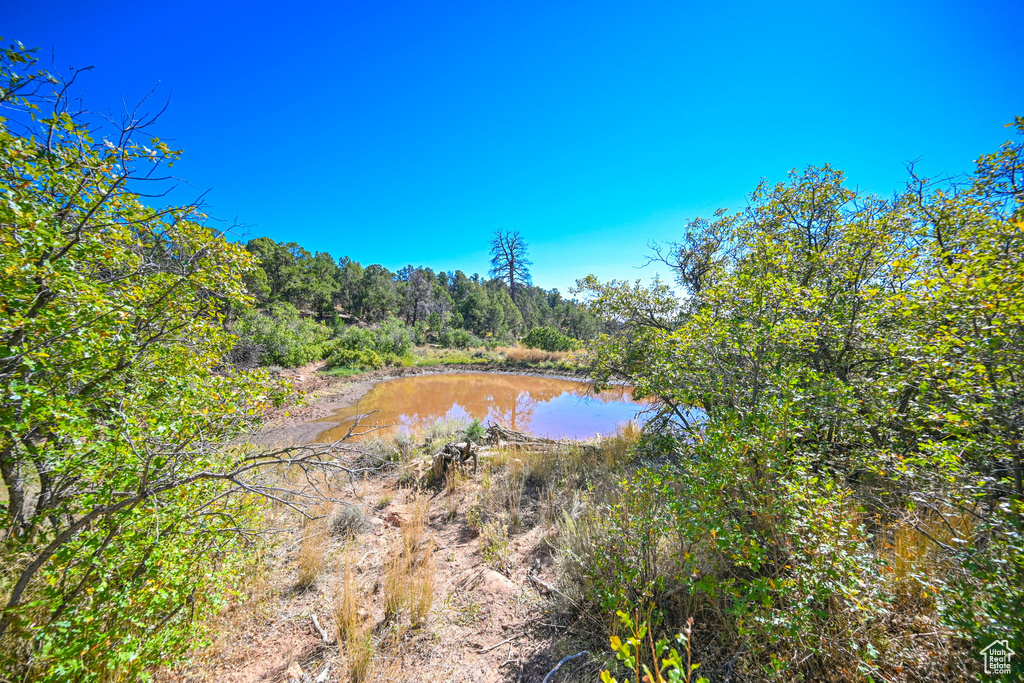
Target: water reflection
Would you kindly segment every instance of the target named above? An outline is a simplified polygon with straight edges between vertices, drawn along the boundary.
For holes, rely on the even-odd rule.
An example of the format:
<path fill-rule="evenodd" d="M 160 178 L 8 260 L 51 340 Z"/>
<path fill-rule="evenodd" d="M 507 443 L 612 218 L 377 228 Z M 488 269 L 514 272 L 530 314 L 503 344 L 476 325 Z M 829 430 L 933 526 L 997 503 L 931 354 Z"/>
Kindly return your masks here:
<path fill-rule="evenodd" d="M 622 387 L 597 395 L 589 394 L 589 383 L 546 377 L 476 373 L 459 373 L 405 377 L 379 383 L 365 395 L 358 405 L 341 409 L 324 421 L 335 423 L 316 438 L 317 442 L 329 442 L 342 438 L 353 422 L 357 412 L 380 411 L 364 422 L 396 425 L 393 429 L 374 432 L 377 437 L 395 429 L 407 430 L 430 424 L 441 418 L 479 419 L 485 423 L 496 422 L 512 429 L 555 438 L 586 438 L 595 434 L 613 432 L 618 425 L 635 418 L 648 404 L 634 400 L 629 389 Z"/>

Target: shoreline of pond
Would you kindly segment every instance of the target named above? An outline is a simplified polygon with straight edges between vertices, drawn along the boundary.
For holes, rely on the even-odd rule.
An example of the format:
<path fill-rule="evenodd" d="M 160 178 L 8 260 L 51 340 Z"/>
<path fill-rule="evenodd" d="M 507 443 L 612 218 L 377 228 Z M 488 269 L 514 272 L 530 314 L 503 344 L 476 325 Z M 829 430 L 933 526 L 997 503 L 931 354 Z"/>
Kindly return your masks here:
<path fill-rule="evenodd" d="M 335 377 L 313 370 L 311 375 L 300 372 L 283 373 L 285 377 L 292 379 L 301 392 L 307 383 L 313 386 L 305 393 L 306 405 L 287 407 L 273 411 L 257 434 L 249 441 L 263 446 L 287 447 L 313 443 L 316 437 L 326 430 L 323 419 L 334 415 L 336 411 L 353 405 L 381 382 L 413 376 L 468 373 L 479 373 L 533 377 L 546 377 L 581 382 L 589 381 L 581 372 L 576 374 L 559 368 L 511 368 L 503 365 L 489 364 L 458 364 L 427 366 L 391 367 L 346 377 Z"/>

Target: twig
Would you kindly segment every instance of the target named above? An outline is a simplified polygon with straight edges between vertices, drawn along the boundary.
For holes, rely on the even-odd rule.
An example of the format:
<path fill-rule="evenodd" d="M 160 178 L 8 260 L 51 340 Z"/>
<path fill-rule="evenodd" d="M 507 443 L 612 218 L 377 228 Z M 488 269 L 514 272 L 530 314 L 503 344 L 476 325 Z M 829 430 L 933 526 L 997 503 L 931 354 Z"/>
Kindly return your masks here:
<path fill-rule="evenodd" d="M 557 673 L 565 663 L 575 659 L 589 654 L 589 651 L 583 651 L 576 654 L 565 657 L 547 674 L 543 680 L 543 683 L 549 683 L 549 682 L 553 675 Z"/>
<path fill-rule="evenodd" d="M 547 592 L 552 593 L 552 592 L 557 593 L 559 592 L 551 585 L 543 581 L 531 573 L 528 576 L 528 578 L 539 586 L 544 588 Z"/>
<path fill-rule="evenodd" d="M 325 644 L 331 645 L 335 642 L 334 639 L 329 638 L 325 630 L 321 626 L 318 619 L 317 615 L 314 613 L 312 616 L 312 620 L 315 627 L 321 636 Z"/>
<path fill-rule="evenodd" d="M 495 649 L 500 646 L 510 642 L 522 636 L 517 635 L 509 638 L 500 642 L 496 644 L 480 650 L 480 654 L 486 653 L 490 651 Z"/>

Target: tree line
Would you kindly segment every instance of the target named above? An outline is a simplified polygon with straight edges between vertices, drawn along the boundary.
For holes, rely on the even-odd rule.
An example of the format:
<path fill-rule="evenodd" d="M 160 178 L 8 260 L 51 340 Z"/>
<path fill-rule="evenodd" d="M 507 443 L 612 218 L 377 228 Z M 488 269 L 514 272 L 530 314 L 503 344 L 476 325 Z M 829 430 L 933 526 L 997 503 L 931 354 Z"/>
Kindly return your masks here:
<path fill-rule="evenodd" d="M 276 344 L 264 334 L 253 331 L 275 325 L 295 340 L 340 334 L 346 326 L 357 324 L 376 326 L 397 321 L 406 327 L 414 343 L 436 343 L 443 346 L 510 345 L 533 330 L 552 331 L 573 339 L 590 339 L 598 332 L 598 318 L 578 303 L 561 295 L 560 291 L 531 285 L 525 257 L 525 243 L 517 233 L 508 245 L 508 233 L 497 231 L 493 244 L 494 260 L 490 279 L 458 270 L 447 272 L 409 265 L 394 272 L 377 263 L 365 266 L 347 256 L 336 259 L 326 252 L 312 253 L 296 243 L 277 242 L 268 237 L 251 238 L 244 247 L 255 259 L 255 268 L 245 279 L 246 290 L 254 297 L 256 310 L 239 310 L 232 328 L 241 339 L 239 356 L 255 343 L 267 347 Z M 267 362 L 290 365 L 298 360 L 269 351 Z M 298 354 L 307 361 L 316 353 Z M 514 253 L 510 263 L 504 260 Z"/>

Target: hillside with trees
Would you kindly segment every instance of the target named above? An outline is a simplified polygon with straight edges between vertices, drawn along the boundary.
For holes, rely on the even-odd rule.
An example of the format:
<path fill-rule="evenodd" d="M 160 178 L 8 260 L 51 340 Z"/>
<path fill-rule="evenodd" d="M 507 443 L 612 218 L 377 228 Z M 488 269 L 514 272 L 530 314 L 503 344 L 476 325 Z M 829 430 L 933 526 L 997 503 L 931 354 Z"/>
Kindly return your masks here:
<path fill-rule="evenodd" d="M 579 303 L 563 297 L 556 289 L 546 290 L 530 284 L 525 241 L 517 235 L 512 252 L 505 249 L 503 233 L 496 233 L 493 248 L 495 263 L 492 280 L 460 271 L 438 273 L 428 267 L 407 266 L 394 273 L 376 263 L 365 267 L 348 257 L 334 258 L 323 251 L 313 254 L 295 243 L 278 243 L 265 236 L 249 240 L 245 246 L 257 265 L 244 282 L 255 303 L 252 311 L 236 311 L 230 319 L 230 329 L 240 337 L 233 357 L 240 362 L 294 366 L 328 357 L 351 326 L 382 327 L 409 339 L 399 350 L 402 356 L 411 345 L 434 345 L 446 348 L 510 346 L 536 328 L 541 335 L 555 333 L 576 340 L 591 339 L 598 331 L 598 319 Z M 518 260 L 506 261 L 509 253 L 518 253 Z"/>

